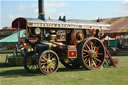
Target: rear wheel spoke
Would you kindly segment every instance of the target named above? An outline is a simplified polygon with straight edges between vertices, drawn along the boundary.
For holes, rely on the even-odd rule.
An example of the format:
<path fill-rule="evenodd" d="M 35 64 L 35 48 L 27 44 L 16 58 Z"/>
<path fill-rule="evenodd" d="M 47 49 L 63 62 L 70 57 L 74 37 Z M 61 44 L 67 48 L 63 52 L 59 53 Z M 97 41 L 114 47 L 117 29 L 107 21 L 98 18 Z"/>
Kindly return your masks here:
<path fill-rule="evenodd" d="M 89 46 L 88 45 L 87 43 L 86 45 L 89 51 L 90 50 L 91 50 Z"/>
<path fill-rule="evenodd" d="M 87 50 L 83 50 L 83 53 L 88 53 L 88 51 Z"/>
<path fill-rule="evenodd" d="M 83 61 L 87 63 L 87 59 L 89 58 L 87 58 Z"/>
<path fill-rule="evenodd" d="M 95 56 L 94 59 L 100 62 L 102 61 L 97 58 Z"/>
<path fill-rule="evenodd" d="M 90 66 L 90 57 L 89 59 L 89 68 Z"/>
<path fill-rule="evenodd" d="M 90 55 L 84 55 L 86 56 L 82 56 L 85 58 L 89 56 Z"/>
<path fill-rule="evenodd" d="M 92 60 L 93 65 L 96 66 L 96 62 L 95 64 L 94 60 Z"/>

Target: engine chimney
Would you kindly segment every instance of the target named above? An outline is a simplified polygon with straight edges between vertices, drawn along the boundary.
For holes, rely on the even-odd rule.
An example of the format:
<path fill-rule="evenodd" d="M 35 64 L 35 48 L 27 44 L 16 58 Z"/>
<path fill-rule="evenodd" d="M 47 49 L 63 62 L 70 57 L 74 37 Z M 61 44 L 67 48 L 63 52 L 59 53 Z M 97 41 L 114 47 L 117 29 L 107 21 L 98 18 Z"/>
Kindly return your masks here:
<path fill-rule="evenodd" d="M 44 20 L 45 20 L 45 16 L 44 9 L 44 0 L 38 0 L 38 2 L 39 14 L 38 18 Z"/>

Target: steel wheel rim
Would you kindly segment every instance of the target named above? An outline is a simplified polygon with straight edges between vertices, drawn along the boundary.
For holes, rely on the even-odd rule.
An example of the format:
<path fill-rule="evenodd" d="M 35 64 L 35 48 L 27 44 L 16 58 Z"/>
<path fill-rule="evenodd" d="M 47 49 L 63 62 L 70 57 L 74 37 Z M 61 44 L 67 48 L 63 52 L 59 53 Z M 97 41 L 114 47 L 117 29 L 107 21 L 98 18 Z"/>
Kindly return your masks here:
<path fill-rule="evenodd" d="M 42 55 L 41 55 L 39 64 L 40 66 L 41 71 L 45 74 L 50 74 L 55 72 L 58 68 L 58 62 L 59 64 L 57 55 L 51 52 L 47 52 L 45 53 Z"/>
<path fill-rule="evenodd" d="M 88 69 L 97 69 L 98 68 L 103 64 L 105 55 L 104 47 L 102 43 L 98 40 L 96 39 L 89 39 L 91 40 L 87 40 L 84 44 L 83 48 L 82 49 L 82 56 L 84 64 Z"/>

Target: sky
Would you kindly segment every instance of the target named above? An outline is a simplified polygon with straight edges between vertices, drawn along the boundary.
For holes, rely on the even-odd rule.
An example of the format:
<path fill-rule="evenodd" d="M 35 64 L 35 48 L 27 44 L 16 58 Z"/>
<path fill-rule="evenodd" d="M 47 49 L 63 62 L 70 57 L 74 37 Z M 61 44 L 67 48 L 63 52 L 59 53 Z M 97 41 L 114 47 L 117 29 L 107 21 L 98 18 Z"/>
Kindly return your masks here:
<path fill-rule="evenodd" d="M 98 17 L 103 18 L 108 18 L 117 17 L 128 16 L 128 0 L 44 0 L 45 14 L 47 19 L 49 16 L 53 19 L 58 19 L 60 15 L 61 16 L 66 16 L 67 19 L 77 19 L 88 20 L 97 19 Z M 11 24 L 13 20 L 19 17 L 32 18 L 37 18 L 38 16 L 38 0 L 0 0 L 0 30 L 3 27 L 11 27 Z"/>

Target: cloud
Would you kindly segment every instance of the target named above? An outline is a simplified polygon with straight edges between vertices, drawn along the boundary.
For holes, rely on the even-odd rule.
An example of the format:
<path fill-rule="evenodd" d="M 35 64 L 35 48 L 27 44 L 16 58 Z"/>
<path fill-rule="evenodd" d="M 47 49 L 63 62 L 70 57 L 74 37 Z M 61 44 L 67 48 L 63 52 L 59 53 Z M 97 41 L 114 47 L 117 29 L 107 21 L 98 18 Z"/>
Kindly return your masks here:
<path fill-rule="evenodd" d="M 51 17 L 51 15 L 55 17 L 60 16 L 62 16 L 66 14 L 67 12 L 63 10 L 63 9 L 69 5 L 69 3 L 63 1 L 60 1 L 56 2 L 52 2 L 48 3 L 50 2 L 45 3 L 45 10 L 47 11 L 45 11 L 47 15 L 50 15 Z"/>
<path fill-rule="evenodd" d="M 121 9 L 124 14 L 128 14 L 128 0 L 123 0 L 122 3 L 123 8 Z"/>
<path fill-rule="evenodd" d="M 9 12 L 5 13 L 6 14 L 2 13 L 1 22 L 2 20 L 1 24 L 1 27 L 7 26 L 10 27 L 13 20 L 17 18 L 18 17 L 22 17 L 23 16 L 26 9 L 26 6 L 22 3 L 18 3 L 15 7 L 14 9 L 9 9 Z M 2 10 L 5 9 L 5 8 L 2 8 Z M 3 3 L 2 2 L 2 4 L 3 4 Z M 8 9 L 6 9 L 6 10 L 7 10 Z"/>
<path fill-rule="evenodd" d="M 63 12 L 60 12 L 56 15 L 59 16 L 65 16 L 65 12 L 61 11 Z"/>
<path fill-rule="evenodd" d="M 13 16 L 12 14 L 8 16 L 9 19 L 13 19 L 14 18 L 14 14 Z"/>
<path fill-rule="evenodd" d="M 128 3 L 128 0 L 123 0 L 122 3 L 124 4 Z"/>
<path fill-rule="evenodd" d="M 38 3 L 36 2 L 32 2 L 29 4 L 25 4 L 30 2 L 22 2 L 18 1 L 16 2 L 15 3 L 15 8 L 11 9 L 13 7 L 11 7 L 7 13 L 1 16 L 4 16 L 4 18 L 1 18 L 1 22 L 2 21 L 0 24 L 2 27 L 7 26 L 11 26 L 12 21 L 17 18 L 20 17 L 25 17 L 32 18 L 36 17 L 37 19 L 38 15 Z M 55 18 L 60 15 L 62 16 L 66 14 L 66 13 L 63 9 L 68 6 L 68 3 L 64 1 L 45 1 L 45 11 L 46 17 L 47 19 L 49 15 L 50 16 L 54 18 Z M 10 6 L 14 4 L 7 2 L 11 5 Z M 3 8 L 1 9 L 5 9 L 7 10 L 9 9 Z M 4 4 L 3 2 L 2 4 Z"/>
<path fill-rule="evenodd" d="M 63 11 L 58 10 L 58 9 L 62 9 L 66 7 L 67 5 L 68 7 L 68 3 L 63 1 L 56 1 L 52 2 L 45 2 L 44 6 L 45 4 L 44 9 L 45 7 L 45 14 L 47 15 L 51 15 L 49 16 L 54 15 L 54 16 L 63 15 L 61 16 L 65 15 L 65 12 Z M 32 4 L 30 8 L 32 8 L 31 12 L 32 10 L 34 14 L 38 15 L 38 4 L 33 4 L 33 6 Z"/>
<path fill-rule="evenodd" d="M 21 10 L 25 10 L 25 5 L 23 3 L 19 3 L 18 9 Z"/>
<path fill-rule="evenodd" d="M 128 0 L 123 0 L 122 3 L 124 6 L 124 7 L 128 7 Z"/>
<path fill-rule="evenodd" d="M 48 2 L 44 5 L 48 8 L 55 8 L 62 7 L 60 8 L 67 6 L 69 4 L 63 1 L 58 1 L 60 2 Z"/>

